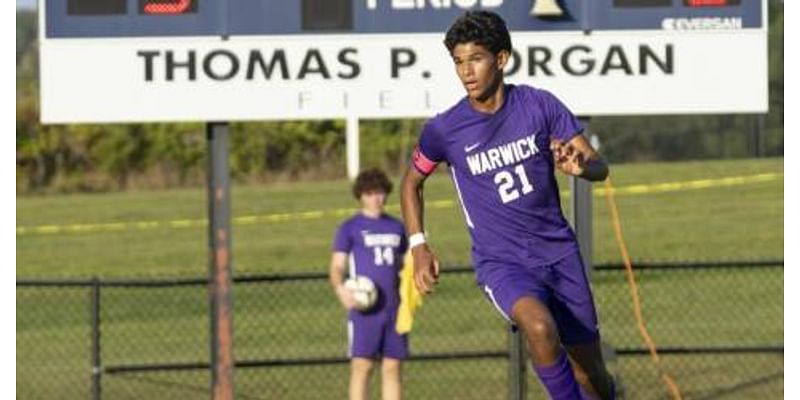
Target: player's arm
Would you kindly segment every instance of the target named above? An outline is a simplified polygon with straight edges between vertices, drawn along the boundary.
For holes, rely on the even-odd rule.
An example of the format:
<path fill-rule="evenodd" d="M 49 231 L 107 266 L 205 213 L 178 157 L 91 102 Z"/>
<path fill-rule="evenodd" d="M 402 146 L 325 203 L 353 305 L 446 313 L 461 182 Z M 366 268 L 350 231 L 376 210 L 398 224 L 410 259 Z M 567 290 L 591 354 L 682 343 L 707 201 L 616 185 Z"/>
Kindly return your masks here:
<path fill-rule="evenodd" d="M 409 167 L 404 174 L 401 186 L 401 210 L 406 230 L 409 236 L 423 232 L 424 208 L 424 182 L 428 176 L 422 174 L 413 167 Z"/>
<path fill-rule="evenodd" d="M 608 165 L 602 157 L 591 145 L 582 134 L 576 135 L 566 143 L 556 139 L 551 141 L 551 149 L 553 154 L 555 165 L 558 169 L 567 174 L 581 177 L 590 181 L 600 181 L 605 180 L 609 172 Z"/>
<path fill-rule="evenodd" d="M 401 208 L 406 230 L 409 235 L 409 249 L 414 259 L 414 279 L 416 287 L 423 293 L 429 293 L 433 291 L 433 285 L 438 282 L 439 264 L 437 259 L 425 241 L 423 225 L 424 215 L 424 197 L 423 193 L 424 183 L 427 176 L 418 171 L 415 166 L 409 166 L 405 173 L 401 185 Z"/>
<path fill-rule="evenodd" d="M 347 309 L 352 309 L 356 304 L 350 292 L 344 287 L 345 274 L 345 270 L 348 254 L 343 252 L 333 251 L 331 258 L 329 272 L 329 281 L 341 304 Z"/>

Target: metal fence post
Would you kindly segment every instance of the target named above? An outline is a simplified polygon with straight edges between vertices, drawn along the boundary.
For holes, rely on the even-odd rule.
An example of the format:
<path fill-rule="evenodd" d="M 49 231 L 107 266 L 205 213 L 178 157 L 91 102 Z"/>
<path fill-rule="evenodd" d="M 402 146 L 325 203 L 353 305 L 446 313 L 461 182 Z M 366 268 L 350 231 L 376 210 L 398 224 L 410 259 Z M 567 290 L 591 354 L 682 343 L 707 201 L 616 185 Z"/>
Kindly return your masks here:
<path fill-rule="evenodd" d="M 592 263 L 592 182 L 573 176 L 569 176 L 569 182 L 571 195 L 570 200 L 571 208 L 570 221 L 575 232 L 578 242 L 583 263 L 588 276 L 591 277 Z M 585 127 L 584 134 L 589 141 L 591 135 L 589 118 L 579 118 Z"/>
<path fill-rule="evenodd" d="M 100 327 L 100 303 L 101 299 L 100 292 L 100 283 L 99 279 L 95 277 L 92 281 L 90 292 L 90 314 L 91 326 L 90 330 L 91 340 L 92 383 L 91 394 L 93 400 L 100 400 L 101 396 L 102 362 L 101 358 Z"/>
<path fill-rule="evenodd" d="M 509 398 L 512 400 L 523 400 L 526 396 L 526 386 L 527 378 L 526 374 L 527 368 L 526 358 L 525 356 L 522 336 L 519 330 L 509 326 Z"/>

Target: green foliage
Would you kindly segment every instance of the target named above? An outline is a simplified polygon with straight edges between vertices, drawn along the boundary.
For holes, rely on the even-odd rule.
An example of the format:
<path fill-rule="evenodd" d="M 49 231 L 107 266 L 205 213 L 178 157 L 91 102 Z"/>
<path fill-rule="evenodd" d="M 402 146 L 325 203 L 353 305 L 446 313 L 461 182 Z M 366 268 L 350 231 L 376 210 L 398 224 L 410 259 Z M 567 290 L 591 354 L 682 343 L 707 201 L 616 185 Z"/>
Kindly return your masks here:
<path fill-rule="evenodd" d="M 206 162 L 206 143 L 203 125 L 198 123 L 184 123 L 182 124 L 155 124 L 147 126 L 145 130 L 149 140 L 149 145 L 146 157 L 145 168 L 152 170 L 157 170 L 163 187 L 183 186 L 195 183 L 202 178 L 202 169 Z"/>
<path fill-rule="evenodd" d="M 782 110 L 774 110 L 780 114 L 780 125 L 768 125 L 761 135 L 757 132 L 760 115 L 705 115 L 605 117 L 592 118 L 590 131 L 600 137 L 601 151 L 611 162 L 664 161 L 736 158 L 759 156 L 779 156 L 783 154 L 783 133 Z M 776 124 L 772 109 L 767 117 L 768 122 Z M 764 142 L 760 146 L 757 141 Z"/>
<path fill-rule="evenodd" d="M 27 80 L 36 79 L 36 72 L 38 69 L 38 54 L 36 40 L 38 26 L 37 13 L 30 11 L 17 11 L 16 16 L 16 73 L 18 79 L 22 78 Z"/>
<path fill-rule="evenodd" d="M 374 120 L 365 121 L 360 124 L 361 148 L 361 164 L 362 168 L 373 167 L 381 168 L 392 174 L 402 173 L 410 155 L 410 151 L 413 147 L 424 120 L 414 119 Z"/>
<path fill-rule="evenodd" d="M 339 177 L 343 175 L 344 132 L 345 126 L 343 120 L 327 120 L 323 121 L 290 121 L 255 123 L 234 123 L 231 128 L 231 168 L 236 178 L 280 176 L 295 178 L 311 175 L 324 178 Z"/>

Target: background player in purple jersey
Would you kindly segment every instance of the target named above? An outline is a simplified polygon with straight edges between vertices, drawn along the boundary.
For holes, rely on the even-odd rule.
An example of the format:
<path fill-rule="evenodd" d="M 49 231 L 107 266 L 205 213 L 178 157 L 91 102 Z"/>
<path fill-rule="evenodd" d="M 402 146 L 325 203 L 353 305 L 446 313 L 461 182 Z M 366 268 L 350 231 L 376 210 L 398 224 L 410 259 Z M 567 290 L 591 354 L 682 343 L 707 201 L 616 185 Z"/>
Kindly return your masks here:
<path fill-rule="evenodd" d="M 351 400 L 367 398 L 368 383 L 375 360 L 381 360 L 382 399 L 386 400 L 399 399 L 401 395 L 401 360 L 408 357 L 408 339 L 406 334 L 401 335 L 395 330 L 398 308 L 400 303 L 399 288 L 399 276 L 407 246 L 406 236 L 402 222 L 384 213 L 384 207 L 387 195 L 391 192 L 392 184 L 383 171 L 376 169 L 368 169 L 358 174 L 352 192 L 361 205 L 360 212 L 342 223 L 335 234 L 330 265 L 330 282 L 341 304 L 349 310 L 348 323 L 348 354 L 351 358 L 351 372 L 349 390 Z M 374 282 L 378 290 L 378 299 L 373 307 L 363 312 L 354 309 L 355 301 L 343 284 L 346 266 L 349 266 L 349 276 L 366 276 Z"/>
<path fill-rule="evenodd" d="M 454 62 L 456 72 L 468 94 L 455 105 L 425 123 L 402 185 L 401 204 L 415 265 L 415 283 L 422 293 L 430 293 L 438 279 L 439 263 L 423 235 L 423 182 L 441 161 L 448 164 L 472 241 L 472 255 L 478 285 L 501 314 L 524 332 L 535 371 L 553 399 L 614 398 L 613 381 L 605 368 L 600 349 L 600 339 L 594 302 L 574 233 L 563 216 L 554 169 L 593 181 L 604 180 L 608 173 L 607 165 L 581 134 L 583 128 L 574 115 L 552 93 L 528 86 L 504 84 L 503 72 L 511 53 L 510 37 L 504 22 L 497 14 L 485 11 L 470 11 L 458 18 L 448 31 L 444 42 Z"/>

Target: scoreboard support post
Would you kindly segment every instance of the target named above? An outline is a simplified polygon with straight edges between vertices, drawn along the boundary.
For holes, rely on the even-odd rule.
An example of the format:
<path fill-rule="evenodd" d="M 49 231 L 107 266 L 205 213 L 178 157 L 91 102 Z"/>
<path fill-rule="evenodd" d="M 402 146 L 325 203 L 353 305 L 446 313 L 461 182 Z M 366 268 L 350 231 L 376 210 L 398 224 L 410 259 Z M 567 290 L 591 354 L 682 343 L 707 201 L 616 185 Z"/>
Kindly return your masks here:
<path fill-rule="evenodd" d="M 210 338 L 211 400 L 230 400 L 234 398 L 233 376 L 234 372 L 233 341 L 233 308 L 230 217 L 230 176 L 228 156 L 229 126 L 228 122 L 211 122 L 206 124 L 208 148 L 209 268 Z"/>
<path fill-rule="evenodd" d="M 359 173 L 360 165 L 360 156 L 359 117 L 351 115 L 346 118 L 346 151 L 347 173 L 349 179 L 354 180 Z"/>

